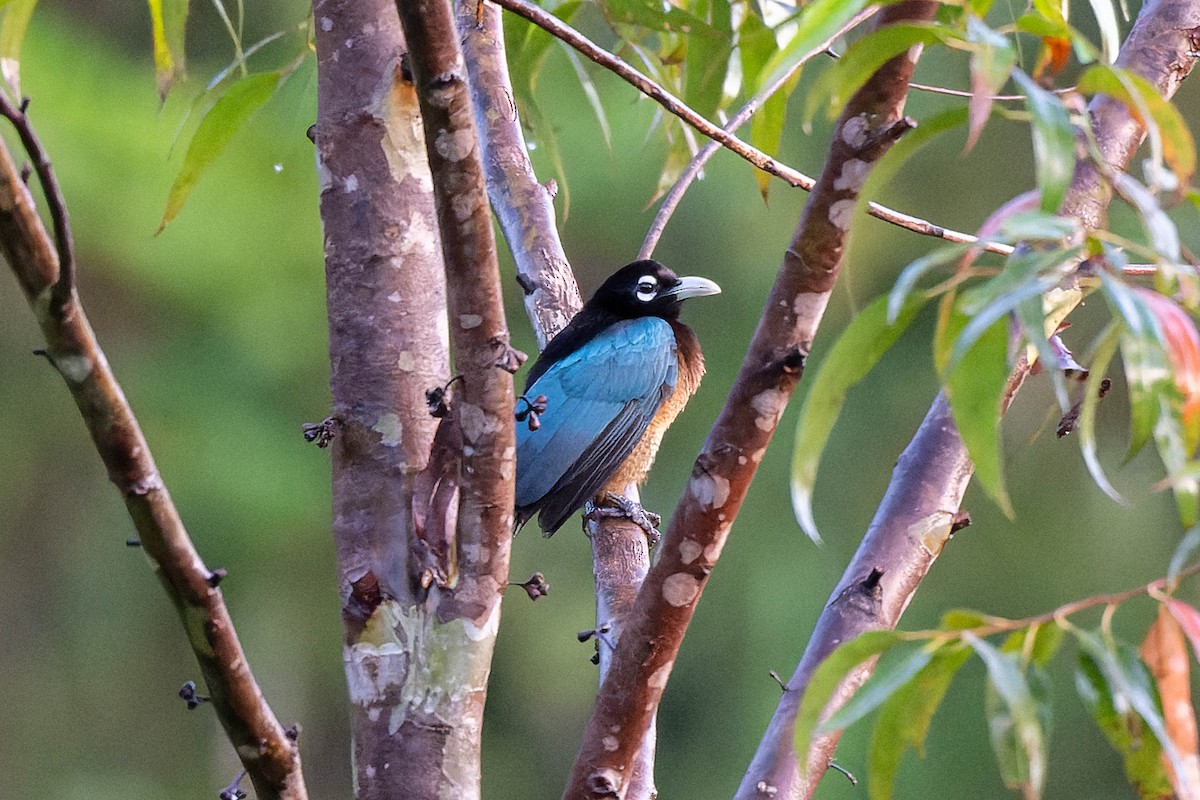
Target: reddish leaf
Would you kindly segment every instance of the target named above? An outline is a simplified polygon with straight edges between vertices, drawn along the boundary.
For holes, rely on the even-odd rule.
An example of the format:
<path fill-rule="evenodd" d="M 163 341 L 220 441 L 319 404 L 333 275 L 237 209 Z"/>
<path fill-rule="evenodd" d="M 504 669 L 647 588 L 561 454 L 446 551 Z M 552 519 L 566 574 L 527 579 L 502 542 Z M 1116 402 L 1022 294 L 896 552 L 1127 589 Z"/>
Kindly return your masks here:
<path fill-rule="evenodd" d="M 1168 297 L 1149 289 L 1134 289 L 1146 304 L 1157 321 L 1163 335 L 1163 344 L 1173 369 L 1176 386 L 1182 395 L 1181 415 L 1184 427 L 1185 442 L 1189 453 L 1194 452 L 1200 440 L 1200 336 L 1190 315 L 1180 306 Z"/>
<path fill-rule="evenodd" d="M 1168 599 L 1165 604 L 1174 618 L 1179 624 L 1183 632 L 1187 637 L 1191 644 L 1199 662 L 1200 660 L 1200 611 L 1185 603 L 1174 599 Z"/>
<path fill-rule="evenodd" d="M 1172 763 L 1163 754 L 1163 761 L 1176 795 L 1183 800 L 1197 800 L 1200 796 L 1200 756 L 1195 713 L 1191 702 L 1189 666 L 1183 632 L 1172 611 L 1165 605 L 1160 607 L 1157 618 L 1141 644 L 1140 653 L 1155 680 L 1162 703 L 1164 724 L 1168 735 L 1178 752 L 1186 775 L 1182 776 L 1177 774 Z M 1186 608 L 1195 621 L 1197 612 L 1181 603 L 1168 601 Z"/>
<path fill-rule="evenodd" d="M 1033 73 L 1034 79 L 1043 85 L 1052 83 L 1067 65 L 1071 51 L 1071 41 L 1067 38 L 1046 36 L 1042 38 L 1043 46 Z"/>

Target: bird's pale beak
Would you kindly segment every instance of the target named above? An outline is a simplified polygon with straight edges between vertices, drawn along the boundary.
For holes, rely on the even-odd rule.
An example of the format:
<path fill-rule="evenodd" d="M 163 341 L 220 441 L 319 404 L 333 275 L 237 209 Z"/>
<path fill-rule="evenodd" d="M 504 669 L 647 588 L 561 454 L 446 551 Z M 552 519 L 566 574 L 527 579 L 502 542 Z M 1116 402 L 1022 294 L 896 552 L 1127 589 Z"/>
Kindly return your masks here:
<path fill-rule="evenodd" d="M 721 289 L 715 282 L 701 277 L 690 276 L 680 278 L 678 283 L 673 287 L 665 292 L 666 295 L 671 296 L 680 301 L 690 298 L 721 294 Z"/>

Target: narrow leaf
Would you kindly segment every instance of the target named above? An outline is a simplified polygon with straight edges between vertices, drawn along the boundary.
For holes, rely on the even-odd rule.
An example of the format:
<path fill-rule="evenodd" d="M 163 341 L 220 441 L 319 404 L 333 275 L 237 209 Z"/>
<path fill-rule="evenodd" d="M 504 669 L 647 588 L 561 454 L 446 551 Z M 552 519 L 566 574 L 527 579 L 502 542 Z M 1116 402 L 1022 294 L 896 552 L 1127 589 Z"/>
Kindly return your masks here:
<path fill-rule="evenodd" d="M 1170 785 L 1160 754 L 1166 752 L 1171 764 L 1178 766 L 1180 762 L 1177 751 L 1169 741 L 1155 695 L 1151 677 L 1133 649 L 1125 644 L 1107 643 L 1097 634 L 1076 629 L 1075 634 L 1080 645 L 1079 662 L 1076 684 L 1081 696 L 1088 705 L 1099 726 L 1111 743 L 1123 757 L 1127 777 L 1142 798 L 1155 798 L 1170 795 Z"/>
<path fill-rule="evenodd" d="M 1110 63 L 1115 60 L 1120 47 L 1120 37 L 1115 10 L 1110 0 L 1089 0 L 1101 35 L 1102 49 L 1104 60 Z"/>
<path fill-rule="evenodd" d="M 1114 322 L 1102 335 L 1094 356 L 1084 388 L 1084 394 L 1077 427 L 1081 451 L 1089 472 L 1099 488 L 1116 502 L 1123 504 L 1123 500 L 1109 482 L 1098 457 L 1095 433 L 1095 424 L 1096 412 L 1100 398 L 1100 387 L 1110 363 L 1115 354 L 1120 338 L 1120 327 Z"/>
<path fill-rule="evenodd" d="M 969 113 L 969 132 L 964 151 L 970 151 L 978 139 L 990 115 L 993 102 L 992 97 L 997 94 L 1007 81 L 1010 73 L 1017 61 L 1017 54 L 1009 39 L 986 26 L 979 18 L 972 16 L 967 21 L 968 40 L 975 44 L 970 61 L 971 95 L 968 107 Z"/>
<path fill-rule="evenodd" d="M 971 649 L 960 646 L 940 648 L 928 664 L 908 683 L 890 697 L 881 708 L 878 720 L 870 742 L 868 759 L 869 769 L 868 787 L 870 800 L 886 800 L 891 797 L 897 770 L 904 752 L 909 746 L 924 756 L 924 745 L 933 715 L 944 697 L 955 674 L 971 655 Z"/>
<path fill-rule="evenodd" d="M 1005 319 L 992 319 L 990 326 L 978 332 L 967 351 L 950 366 L 940 364 L 947 397 L 957 426 L 976 469 L 976 479 L 1008 517 L 1013 517 L 1013 511 L 1005 486 L 999 431 L 1000 405 L 1008 378 L 1008 325 Z M 945 341 L 957 331 L 971 326 L 975 322 L 961 313 L 954 313 L 948 320 L 949 328 L 938 335 L 938 341 Z M 941 361 L 935 352 L 935 361 Z"/>
<path fill-rule="evenodd" d="M 825 105 L 826 116 L 830 119 L 835 118 L 849 99 L 882 65 L 916 45 L 959 40 L 959 34 L 947 27 L 930 23 L 904 23 L 889 25 L 876 29 L 852 44 L 833 66 L 823 72 L 807 95 L 804 118 L 806 124 L 812 120 L 821 105 Z"/>
<path fill-rule="evenodd" d="M 1176 599 L 1171 598 L 1165 601 L 1165 606 L 1180 626 L 1189 641 L 1198 660 L 1200 660 L 1200 612 L 1192 606 Z"/>
<path fill-rule="evenodd" d="M 1049 213 L 1055 213 L 1061 205 L 1074 172 L 1075 160 L 1074 132 L 1068 113 L 1059 98 L 1039 86 L 1021 70 L 1015 69 L 1012 73 L 1014 79 L 1027 98 L 1029 110 L 1033 118 L 1033 146 L 1036 165 L 1037 182 L 1041 192 L 1041 209 Z"/>
<path fill-rule="evenodd" d="M 180 171 L 171 187 L 163 217 L 158 228 L 158 233 L 176 217 L 202 175 L 223 151 L 234 135 L 251 114 L 271 97 L 280 83 L 282 72 L 253 74 L 232 84 L 203 117 L 191 139 Z"/>
<path fill-rule="evenodd" d="M 1017 655 L 1003 652 L 973 635 L 965 634 L 965 639 L 985 663 L 988 671 L 989 703 L 989 732 L 1005 783 L 1012 788 L 1023 788 L 1026 797 L 1039 798 L 1045 783 L 1047 755 L 1047 743 L 1044 720 L 1048 712 L 1048 704 L 1036 696 Z"/>
<path fill-rule="evenodd" d="M 2 7 L 3 20 L 0 24 L 0 73 L 12 91 L 12 96 L 22 97 L 19 78 L 21 48 L 25 39 L 31 17 L 37 4 L 37 0 L 9 0 Z"/>
<path fill-rule="evenodd" d="M 860 12 L 873 4 L 865 0 L 815 0 L 804 7 L 796 22 L 796 30 L 791 40 L 776 52 L 761 71 L 756 91 L 772 84 L 796 64 L 811 53 L 819 46 L 833 37 Z"/>
<path fill-rule="evenodd" d="M 909 300 L 909 296 L 920 279 L 928 272 L 957 260 L 973 247 L 965 243 L 952 245 L 935 250 L 907 265 L 902 271 L 888 296 L 888 322 L 893 322 Z"/>
<path fill-rule="evenodd" d="M 895 650 L 878 663 L 872 675 L 851 698 L 818 727 L 817 734 L 822 735 L 844 729 L 873 711 L 894 695 L 898 690 L 907 685 L 930 663 L 937 649 L 928 645 L 919 644 L 897 658 Z"/>
<path fill-rule="evenodd" d="M 579 56 L 574 49 L 564 44 L 563 49 L 575 72 L 586 97 L 597 119 L 606 146 L 611 152 L 612 144 L 611 131 L 606 113 L 595 85 L 585 68 Z"/>
<path fill-rule="evenodd" d="M 925 302 L 923 298 L 913 298 L 903 304 L 893 323 L 887 319 L 887 298 L 880 297 L 861 312 L 844 331 L 823 361 L 802 404 L 796 431 L 792 461 L 791 490 L 794 511 L 801 527 L 816 542 L 821 541 L 812 514 L 811 500 L 818 466 L 830 433 L 840 413 L 847 391 L 864 377 L 905 330 Z"/>
<path fill-rule="evenodd" d="M 174 82 L 185 73 L 185 33 L 188 14 L 188 0 L 148 0 L 152 25 L 153 48 L 156 71 L 156 83 L 160 102 L 165 100 Z"/>
<path fill-rule="evenodd" d="M 794 738 L 794 752 L 800 755 L 799 759 L 801 772 L 805 770 L 806 758 L 802 755 L 807 753 L 820 718 L 843 679 L 856 667 L 888 650 L 903 640 L 900 634 L 893 630 L 866 631 L 851 640 L 840 645 L 814 670 L 798 709 Z"/>
<path fill-rule="evenodd" d="M 1079 79 L 1078 89 L 1088 95 L 1102 93 L 1112 97 L 1125 105 L 1131 114 L 1146 128 L 1153 158 L 1157 163 L 1165 162 L 1175 174 L 1181 187 L 1186 187 L 1195 175 L 1196 167 L 1195 145 L 1190 129 L 1177 108 L 1162 97 L 1151 83 L 1137 73 L 1104 64 L 1097 64 L 1087 69 Z"/>
<path fill-rule="evenodd" d="M 1179 774 L 1170 763 L 1166 764 L 1169 778 L 1179 800 L 1200 800 L 1200 745 L 1198 741 L 1195 711 L 1191 700 L 1189 659 L 1183 633 L 1176 619 L 1166 605 L 1161 605 L 1156 620 L 1149 629 L 1140 647 L 1140 653 L 1156 684 L 1163 711 L 1164 725 L 1170 740 L 1179 754 L 1185 773 Z"/>

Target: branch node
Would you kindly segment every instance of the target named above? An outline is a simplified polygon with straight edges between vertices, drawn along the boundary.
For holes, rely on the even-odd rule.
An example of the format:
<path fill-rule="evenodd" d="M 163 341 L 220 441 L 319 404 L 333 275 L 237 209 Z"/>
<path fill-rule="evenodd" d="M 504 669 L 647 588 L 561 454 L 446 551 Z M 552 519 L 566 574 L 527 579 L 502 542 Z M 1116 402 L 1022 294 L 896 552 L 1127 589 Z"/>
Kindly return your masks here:
<path fill-rule="evenodd" d="M 788 352 L 781 360 L 781 368 L 784 373 L 793 376 L 799 375 L 803 371 L 806 361 L 805 353 L 801 349 L 797 347 Z"/>
<path fill-rule="evenodd" d="M 20 172 L 20 180 L 26 185 L 28 185 L 30 177 L 32 173 L 32 166 L 27 161 L 21 165 Z"/>
<path fill-rule="evenodd" d="M 496 335 L 490 342 L 498 352 L 495 362 L 495 366 L 511 374 L 516 373 L 521 366 L 528 360 L 528 355 L 514 348 L 509 344 L 507 334 Z"/>
<path fill-rule="evenodd" d="M 297 742 L 302 729 L 300 723 L 295 722 L 284 731 L 286 738 L 293 742 Z"/>
<path fill-rule="evenodd" d="M 865 590 L 873 590 L 879 587 L 881 579 L 884 573 L 882 569 L 878 566 L 872 568 L 870 573 L 861 583 L 861 588 Z"/>
<path fill-rule="evenodd" d="M 508 585 L 513 585 L 522 586 L 532 601 L 548 595 L 550 587 L 543 573 L 539 572 L 535 572 L 527 581 L 520 583 L 511 583 Z"/>
<path fill-rule="evenodd" d="M 968 527 L 973 523 L 969 511 L 960 510 L 954 513 L 951 518 L 950 536 Z"/>
<path fill-rule="evenodd" d="M 858 779 L 850 772 L 846 769 L 842 767 L 835 762 L 830 762 L 829 767 L 842 774 L 847 778 L 852 786 L 858 786 Z"/>
<path fill-rule="evenodd" d="M 125 543 L 127 547 L 134 548 L 139 548 L 143 545 L 139 537 L 128 537 Z"/>
<path fill-rule="evenodd" d="M 602 797 L 619 797 L 620 775 L 616 770 L 610 767 L 604 767 L 594 771 L 587 776 L 587 787 L 593 796 Z"/>
<path fill-rule="evenodd" d="M 315 443 L 318 447 L 323 449 L 327 447 L 341 430 L 341 420 L 333 415 L 318 423 L 302 423 L 303 436 L 306 442 Z"/>
<path fill-rule="evenodd" d="M 200 695 L 197 691 L 197 684 L 193 681 L 188 679 L 181 687 L 178 692 L 179 697 L 184 700 L 187 706 L 188 710 L 194 710 L 202 703 L 211 701 L 211 697 Z"/>
<path fill-rule="evenodd" d="M 444 386 L 427 389 L 425 395 L 428 408 L 430 415 L 436 418 L 443 418 L 449 414 L 448 393 L 454 383 L 463 380 L 463 375 L 455 375 Z"/>
<path fill-rule="evenodd" d="M 225 568 L 217 568 L 209 573 L 206 579 L 207 585 L 211 588 L 217 588 L 226 577 L 229 574 Z"/>
<path fill-rule="evenodd" d="M 235 775 L 230 784 L 221 790 L 218 796 L 220 800 L 242 800 L 247 797 L 246 792 L 240 788 L 240 784 L 248 772 L 243 768 Z"/>
<path fill-rule="evenodd" d="M 786 682 L 784 682 L 779 674 L 774 670 L 770 670 L 769 674 L 774 681 L 778 684 L 782 692 L 788 692 L 790 689 Z"/>
<path fill-rule="evenodd" d="M 316 124 L 311 124 L 306 130 L 305 135 L 313 144 L 317 144 L 317 128 Z"/>

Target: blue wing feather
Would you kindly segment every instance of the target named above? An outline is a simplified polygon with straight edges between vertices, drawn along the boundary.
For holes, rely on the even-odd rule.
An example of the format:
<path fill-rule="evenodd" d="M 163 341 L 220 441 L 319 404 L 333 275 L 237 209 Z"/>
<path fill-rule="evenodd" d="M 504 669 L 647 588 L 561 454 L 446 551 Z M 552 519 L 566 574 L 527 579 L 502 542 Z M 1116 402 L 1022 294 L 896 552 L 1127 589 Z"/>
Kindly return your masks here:
<path fill-rule="evenodd" d="M 549 367 L 525 393 L 529 397 L 545 394 L 548 402 L 537 432 L 518 424 L 516 502 L 519 523 L 541 510 L 540 526 L 551 533 L 603 486 L 629 454 L 644 433 L 664 399 L 675 389 L 678 366 L 674 334 L 667 322 L 654 316 L 618 322 Z"/>

